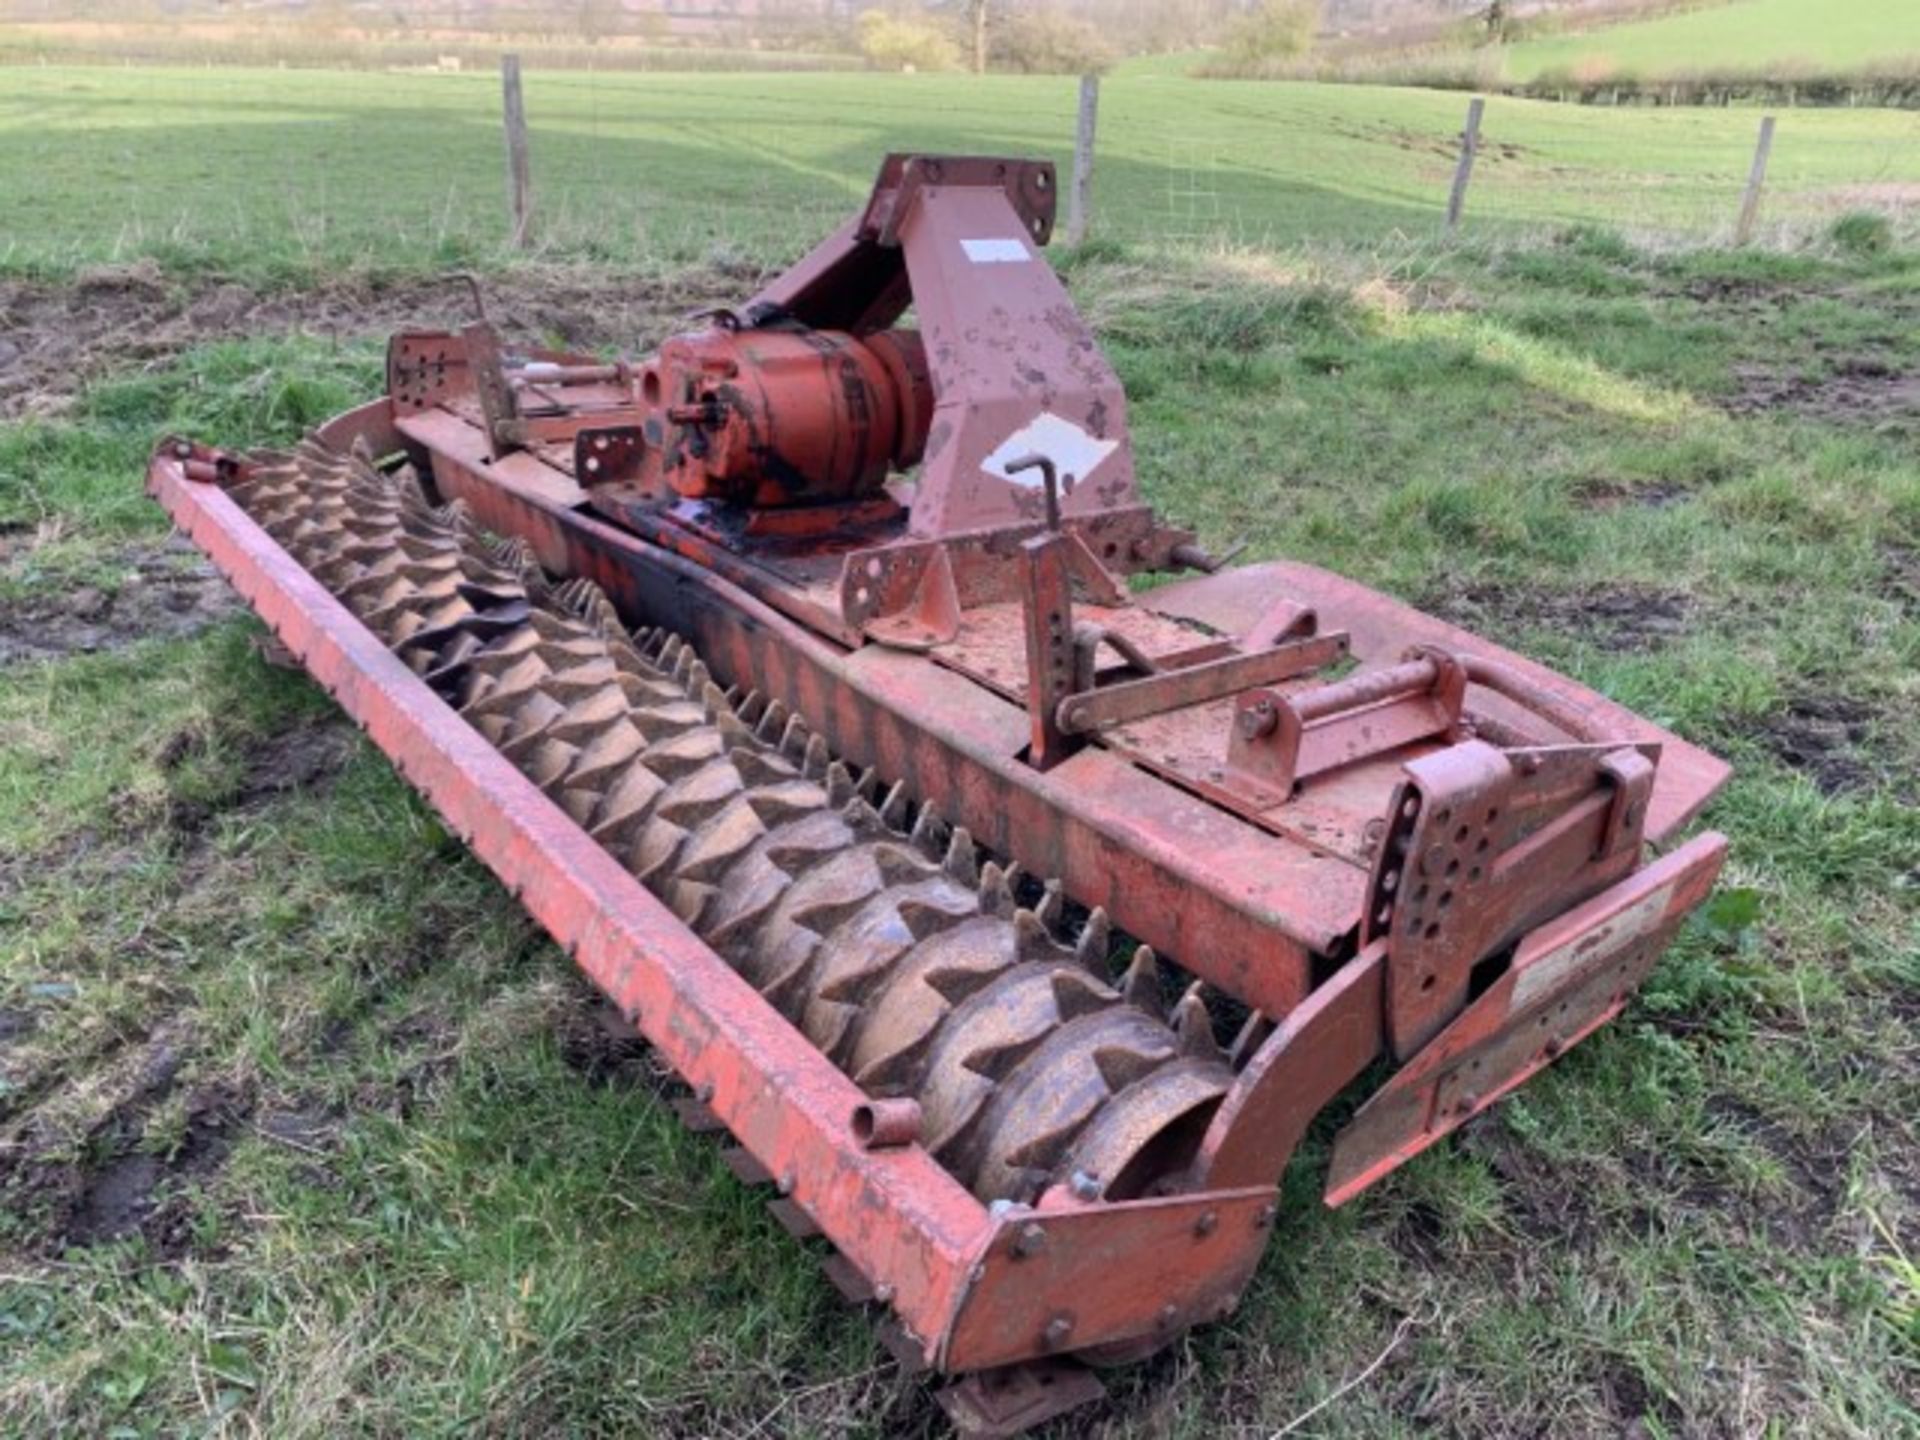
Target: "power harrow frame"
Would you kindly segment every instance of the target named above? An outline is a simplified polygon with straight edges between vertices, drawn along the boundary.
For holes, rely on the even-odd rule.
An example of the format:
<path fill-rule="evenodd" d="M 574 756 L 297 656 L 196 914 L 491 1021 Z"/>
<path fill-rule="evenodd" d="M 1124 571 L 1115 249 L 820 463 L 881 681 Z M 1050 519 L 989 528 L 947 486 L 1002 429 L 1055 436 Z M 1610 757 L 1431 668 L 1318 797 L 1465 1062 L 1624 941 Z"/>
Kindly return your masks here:
<path fill-rule="evenodd" d="M 149 469 L 151 491 L 291 650 L 691 1088 L 691 1122 L 732 1133 L 736 1173 L 775 1185 L 788 1228 L 832 1242 L 837 1284 L 886 1310 L 889 1342 L 910 1363 L 966 1378 L 942 1399 L 973 1434 L 1011 1433 L 1099 1391 L 1076 1359 L 1124 1360 L 1233 1309 L 1266 1247 L 1282 1173 L 1315 1114 L 1383 1057 L 1397 1065 L 1335 1140 L 1327 1199 L 1339 1204 L 1481 1111 L 1615 1015 L 1717 877 L 1726 842 L 1708 832 L 1651 859 L 1725 780 L 1722 763 L 1563 677 L 1337 576 L 1292 562 L 1226 570 L 1137 499 L 1120 387 L 1034 248 L 1051 230 L 1052 169 L 1019 161 L 893 156 L 862 214 L 759 296 L 638 363 L 504 353 L 489 326 L 395 337 L 386 396 L 330 421 L 297 457 L 245 456 L 169 439 Z M 767 869 L 810 826 L 875 856 L 888 877 L 800 924 L 770 897 L 826 888 L 831 858 Z M 1165 1013 L 1159 953 L 1234 1003 L 1239 1032 L 1223 1047 L 1199 985 Z M 1112 926 L 1143 942 L 1120 980 L 1106 971 Z M 1127 575 L 1184 568 L 1199 575 L 1134 595 Z M 735 791 L 695 806 L 682 792 L 723 770 Z M 726 921 L 755 883 L 771 887 L 750 920 Z"/>

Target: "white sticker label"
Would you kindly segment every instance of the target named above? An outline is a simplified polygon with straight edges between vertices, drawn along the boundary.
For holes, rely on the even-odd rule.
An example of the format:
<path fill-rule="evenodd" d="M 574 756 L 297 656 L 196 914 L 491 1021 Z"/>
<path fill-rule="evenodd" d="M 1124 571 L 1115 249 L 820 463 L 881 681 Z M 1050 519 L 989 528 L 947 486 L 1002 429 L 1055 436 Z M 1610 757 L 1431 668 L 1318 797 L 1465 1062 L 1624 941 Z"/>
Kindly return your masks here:
<path fill-rule="evenodd" d="M 1009 463 L 1035 453 L 1052 460 L 1063 490 L 1070 476 L 1076 483 L 1085 480 L 1119 446 L 1116 440 L 1100 439 L 1066 417 L 1046 412 L 1011 434 L 980 464 L 983 471 L 1029 488 L 1039 488 L 1045 483 L 1039 466 L 1010 474 L 1006 468 Z"/>
<path fill-rule="evenodd" d="M 1536 998 L 1554 992 L 1580 972 L 1599 966 L 1656 928 L 1664 916 L 1674 888 L 1669 884 L 1659 888 L 1590 930 L 1584 931 L 1567 943 L 1536 958 L 1517 973 L 1509 1006 L 1509 1014 L 1524 1010 Z"/>
<path fill-rule="evenodd" d="M 1016 238 L 963 238 L 960 242 L 968 259 L 975 264 L 1015 263 L 1024 262 L 1032 257 L 1024 239 Z"/>

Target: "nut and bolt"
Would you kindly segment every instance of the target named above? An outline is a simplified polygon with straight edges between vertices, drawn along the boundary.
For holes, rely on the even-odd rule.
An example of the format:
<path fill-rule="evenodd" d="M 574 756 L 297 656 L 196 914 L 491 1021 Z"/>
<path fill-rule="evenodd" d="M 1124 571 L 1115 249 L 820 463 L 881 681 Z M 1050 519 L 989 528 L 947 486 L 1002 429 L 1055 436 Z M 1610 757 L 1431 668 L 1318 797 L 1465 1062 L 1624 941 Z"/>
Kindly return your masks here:
<path fill-rule="evenodd" d="M 1262 1207 L 1256 1218 L 1256 1229 L 1266 1229 L 1271 1227 L 1277 1219 L 1278 1205 L 1274 1203 L 1270 1203 Z"/>
<path fill-rule="evenodd" d="M 1075 1170 L 1071 1176 L 1069 1183 L 1072 1194 L 1078 1199 L 1084 1202 L 1091 1202 L 1099 1200 L 1104 1191 L 1098 1179 L 1086 1171 Z"/>
<path fill-rule="evenodd" d="M 1065 1346 L 1073 1333 L 1074 1321 L 1070 1316 L 1062 1314 L 1056 1316 L 1048 1322 L 1043 1333 L 1043 1342 L 1049 1350 L 1058 1350 Z"/>
<path fill-rule="evenodd" d="M 1210 1235 L 1218 1228 L 1218 1215 L 1216 1211 L 1209 1210 L 1202 1213 L 1196 1220 L 1194 1226 L 1194 1232 L 1197 1237 L 1204 1237 Z"/>
<path fill-rule="evenodd" d="M 1240 712 L 1238 722 L 1242 736 L 1249 741 L 1256 740 L 1272 732 L 1278 725 L 1278 710 L 1271 700 L 1262 698 L 1249 705 Z"/>
<path fill-rule="evenodd" d="M 1169 1330 L 1174 1329 L 1178 1319 L 1178 1308 L 1174 1305 L 1169 1303 L 1164 1305 L 1159 1312 L 1157 1322 L 1160 1329 Z"/>
<path fill-rule="evenodd" d="M 1012 1244 L 1012 1253 L 1015 1258 L 1024 1258 L 1041 1253 L 1045 1248 L 1047 1238 L 1044 1230 L 1038 1223 L 1028 1223 L 1021 1228 Z"/>

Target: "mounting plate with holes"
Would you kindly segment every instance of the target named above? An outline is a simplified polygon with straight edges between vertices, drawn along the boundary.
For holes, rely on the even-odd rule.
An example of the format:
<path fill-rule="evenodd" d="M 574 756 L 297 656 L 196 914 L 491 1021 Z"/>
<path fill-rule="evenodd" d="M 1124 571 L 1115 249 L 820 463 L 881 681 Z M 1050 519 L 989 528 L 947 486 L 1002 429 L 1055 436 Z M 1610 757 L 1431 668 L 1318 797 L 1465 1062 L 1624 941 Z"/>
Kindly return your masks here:
<path fill-rule="evenodd" d="M 623 484 L 630 481 L 638 474 L 646 443 L 643 433 L 637 425 L 582 429 L 575 437 L 573 451 L 573 471 L 578 482 L 589 489 L 608 484 Z"/>

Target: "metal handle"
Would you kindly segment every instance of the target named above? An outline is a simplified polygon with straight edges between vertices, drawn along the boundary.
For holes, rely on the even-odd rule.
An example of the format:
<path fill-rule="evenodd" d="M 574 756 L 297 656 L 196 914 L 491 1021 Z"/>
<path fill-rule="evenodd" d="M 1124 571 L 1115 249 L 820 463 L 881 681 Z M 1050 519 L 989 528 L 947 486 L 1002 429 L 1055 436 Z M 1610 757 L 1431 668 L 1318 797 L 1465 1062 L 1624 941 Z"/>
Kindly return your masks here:
<path fill-rule="evenodd" d="M 1007 462 L 1003 469 L 1009 476 L 1036 468 L 1041 469 L 1045 502 L 1046 522 L 1049 530 L 1057 532 L 1061 527 L 1058 475 L 1054 462 L 1044 454 L 1030 453 Z"/>

